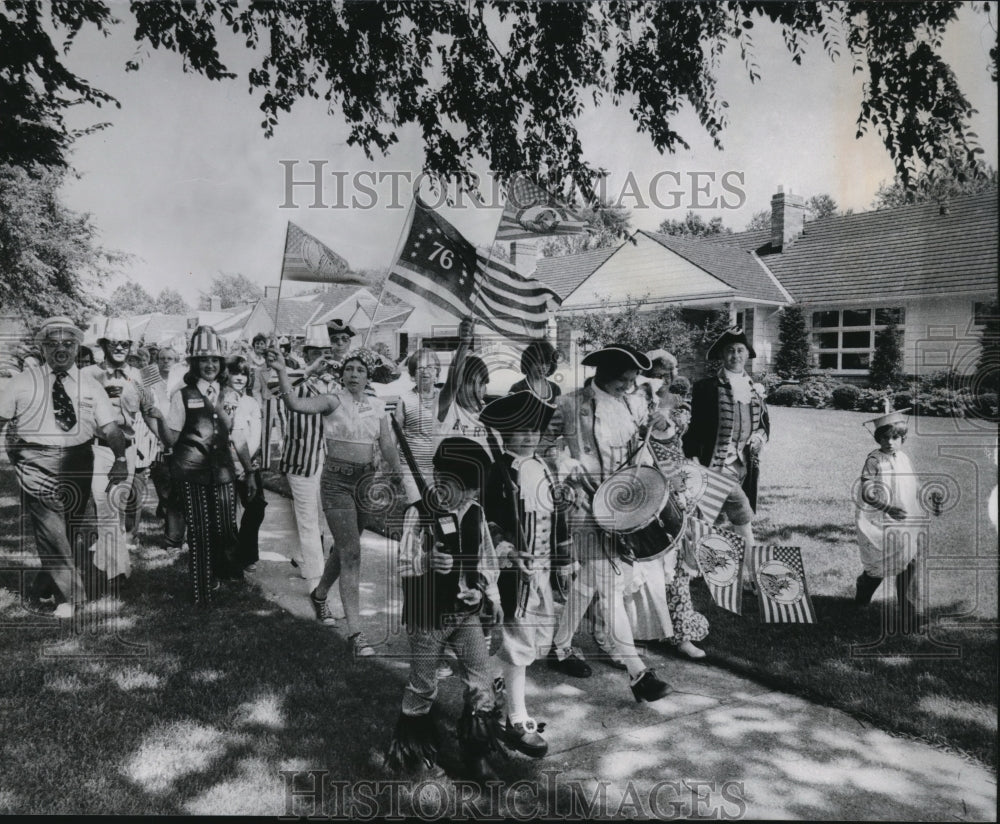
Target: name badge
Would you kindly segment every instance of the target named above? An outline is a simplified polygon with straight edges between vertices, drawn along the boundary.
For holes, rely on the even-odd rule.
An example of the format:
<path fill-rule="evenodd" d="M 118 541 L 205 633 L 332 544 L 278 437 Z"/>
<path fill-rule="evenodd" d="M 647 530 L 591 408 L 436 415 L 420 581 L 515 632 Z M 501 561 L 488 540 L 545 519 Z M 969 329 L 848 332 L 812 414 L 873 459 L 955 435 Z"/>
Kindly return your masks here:
<path fill-rule="evenodd" d="M 187 408 L 190 409 L 204 408 L 205 404 L 204 399 L 200 398 L 190 398 L 187 403 Z"/>
<path fill-rule="evenodd" d="M 364 418 L 368 418 L 373 417 L 375 413 L 374 409 L 370 406 L 364 406 L 357 409 L 359 417 Z"/>

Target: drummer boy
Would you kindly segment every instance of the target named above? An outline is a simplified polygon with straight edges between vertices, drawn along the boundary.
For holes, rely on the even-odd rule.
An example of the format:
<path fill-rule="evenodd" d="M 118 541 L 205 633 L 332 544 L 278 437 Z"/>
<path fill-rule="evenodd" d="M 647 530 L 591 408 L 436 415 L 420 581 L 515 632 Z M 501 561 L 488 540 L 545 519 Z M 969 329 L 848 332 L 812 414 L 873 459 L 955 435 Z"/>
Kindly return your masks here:
<path fill-rule="evenodd" d="M 544 727 L 528 714 L 525 695 L 526 669 L 539 655 L 544 656 L 551 646 L 556 622 L 556 597 L 564 604 L 572 572 L 572 545 L 563 508 L 555 506 L 555 486 L 548 468 L 535 454 L 541 432 L 547 427 L 556 408 L 526 389 L 490 402 L 478 418 L 485 426 L 501 434 L 505 451 L 493 464 L 486 484 L 485 511 L 492 530 L 501 570 L 498 585 L 505 619 L 499 653 L 507 694 L 507 718 L 503 733 L 506 745 L 536 759 L 545 755 L 549 746 L 540 734 Z M 553 594 L 552 577 L 560 594 Z"/>

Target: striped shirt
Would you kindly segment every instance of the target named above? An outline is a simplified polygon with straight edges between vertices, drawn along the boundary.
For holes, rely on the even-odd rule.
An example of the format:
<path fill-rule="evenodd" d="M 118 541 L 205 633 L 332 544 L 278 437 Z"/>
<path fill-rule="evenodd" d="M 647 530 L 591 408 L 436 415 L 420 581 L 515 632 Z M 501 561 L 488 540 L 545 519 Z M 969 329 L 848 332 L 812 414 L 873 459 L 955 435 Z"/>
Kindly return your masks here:
<path fill-rule="evenodd" d="M 440 391 L 435 388 L 430 396 L 422 397 L 414 391 L 403 394 L 400 399 L 402 406 L 402 427 L 416 463 L 425 480 L 430 484 L 433 479 L 433 458 L 439 438 L 436 433 L 437 427 L 438 404 Z"/>
<path fill-rule="evenodd" d="M 325 457 L 324 430 L 322 416 L 299 413 L 286 408 L 286 427 L 279 467 L 279 472 L 300 476 L 310 476 L 318 472 Z M 296 385 L 293 391 L 300 398 L 313 397 L 323 393 L 315 381 L 308 379 Z"/>

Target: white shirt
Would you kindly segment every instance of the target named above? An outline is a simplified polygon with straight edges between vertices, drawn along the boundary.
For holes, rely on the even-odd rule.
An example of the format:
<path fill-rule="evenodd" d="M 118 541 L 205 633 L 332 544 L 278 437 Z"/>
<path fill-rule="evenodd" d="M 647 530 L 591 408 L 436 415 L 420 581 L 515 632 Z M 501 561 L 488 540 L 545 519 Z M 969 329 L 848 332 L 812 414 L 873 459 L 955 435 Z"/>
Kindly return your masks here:
<path fill-rule="evenodd" d="M 80 372 L 74 364 L 67 372 L 63 384 L 76 413 L 77 423 L 70 431 L 64 431 L 56 422 L 51 398 L 56 376 L 46 363 L 38 367 L 30 367 L 9 379 L 0 394 L 0 420 L 10 419 L 19 437 L 32 444 L 67 447 L 88 443 L 96 434 L 98 429 L 116 420 L 118 415 L 103 387 L 94 377 Z"/>

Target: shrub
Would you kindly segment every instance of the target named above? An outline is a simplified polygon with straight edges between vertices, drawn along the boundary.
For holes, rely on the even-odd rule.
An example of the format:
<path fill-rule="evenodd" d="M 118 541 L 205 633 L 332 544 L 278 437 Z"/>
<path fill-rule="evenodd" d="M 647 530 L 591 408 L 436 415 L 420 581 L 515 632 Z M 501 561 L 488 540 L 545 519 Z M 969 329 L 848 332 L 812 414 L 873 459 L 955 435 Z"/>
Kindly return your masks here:
<path fill-rule="evenodd" d="M 779 348 L 775 360 L 775 371 L 784 378 L 802 379 L 808 376 L 810 368 L 810 345 L 809 336 L 803 311 L 800 306 L 785 306 L 781 311 L 779 323 Z"/>
<path fill-rule="evenodd" d="M 921 393 L 929 393 L 941 389 L 957 390 L 966 385 L 967 381 L 966 377 L 952 370 L 942 370 L 937 372 L 931 373 L 920 377 L 917 381 L 917 390 Z"/>
<path fill-rule="evenodd" d="M 875 345 L 869 370 L 871 385 L 876 388 L 888 388 L 900 384 L 903 378 L 902 371 L 903 356 L 901 343 L 902 335 L 894 322 L 890 322 L 884 329 L 875 334 Z"/>
<path fill-rule="evenodd" d="M 970 414 L 980 418 L 997 421 L 998 416 L 998 397 L 997 393 L 991 392 L 980 392 L 974 399 Z"/>
<path fill-rule="evenodd" d="M 822 408 L 831 406 L 833 390 L 844 385 L 828 375 L 819 375 L 810 378 L 800 384 L 803 393 L 805 405 L 815 408 Z"/>
<path fill-rule="evenodd" d="M 858 387 L 850 384 L 845 384 L 835 388 L 832 393 L 831 401 L 834 408 L 844 410 L 852 410 L 856 408 L 858 400 L 862 393 Z"/>
<path fill-rule="evenodd" d="M 764 387 L 764 394 L 766 398 L 777 388 L 782 384 L 783 380 L 779 375 L 773 373 L 763 372 L 755 372 L 751 375 L 753 382 L 762 384 Z"/>
<path fill-rule="evenodd" d="M 864 388 L 859 390 L 858 396 L 855 402 L 855 410 L 863 412 L 883 412 L 885 408 L 885 401 L 889 394 L 884 390 L 879 390 L 868 388 Z M 898 406 L 893 400 L 893 408 L 898 409 L 903 407 Z"/>
<path fill-rule="evenodd" d="M 768 403 L 777 406 L 800 406 L 804 404 L 804 393 L 801 387 L 797 385 L 785 385 L 777 388 L 767 398 Z"/>
<path fill-rule="evenodd" d="M 949 417 L 964 418 L 970 406 L 970 397 L 967 391 L 942 388 L 938 388 L 928 392 L 918 392 L 913 398 L 913 408 L 915 414 L 932 417 Z"/>
<path fill-rule="evenodd" d="M 907 409 L 913 407 L 913 394 L 908 391 L 894 393 L 893 400 L 893 405 L 894 409 Z"/>

